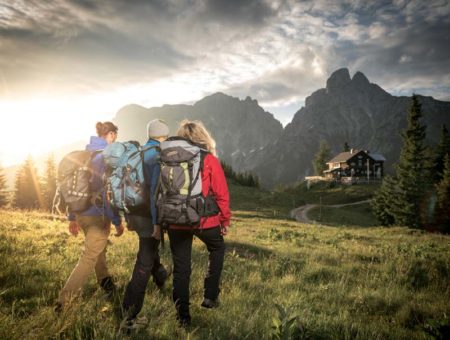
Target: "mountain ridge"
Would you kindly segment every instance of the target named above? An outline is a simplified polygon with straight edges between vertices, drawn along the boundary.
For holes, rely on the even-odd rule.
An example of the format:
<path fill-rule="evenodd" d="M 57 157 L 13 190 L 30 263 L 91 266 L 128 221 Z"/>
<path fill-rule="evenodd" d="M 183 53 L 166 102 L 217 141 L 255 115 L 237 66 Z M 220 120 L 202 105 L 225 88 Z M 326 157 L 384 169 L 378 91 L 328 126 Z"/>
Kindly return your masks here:
<path fill-rule="evenodd" d="M 344 143 L 348 142 L 352 147 L 374 151 L 382 153 L 386 156 L 388 172 L 392 170 L 394 162 L 398 159 L 402 142 L 400 133 L 406 126 L 407 110 L 410 104 L 410 97 L 398 97 L 390 94 L 376 84 L 371 83 L 363 73 L 358 71 L 351 79 L 348 69 L 344 68 L 333 72 L 327 81 L 326 87 L 315 91 L 305 99 L 305 105 L 295 113 L 291 122 L 287 124 L 279 141 L 273 143 L 256 156 L 248 160 L 244 167 L 258 174 L 261 178 L 262 182 L 269 186 L 281 183 L 290 184 L 312 174 L 311 160 L 317 151 L 322 140 L 326 141 L 330 145 L 333 154 L 340 152 Z M 438 101 L 433 98 L 418 95 L 424 114 L 423 122 L 427 125 L 427 141 L 429 145 L 437 142 L 441 123 L 450 126 L 450 102 Z M 291 155 L 290 163 L 285 160 Z"/>
<path fill-rule="evenodd" d="M 218 156 L 239 171 L 243 170 L 242 165 L 248 153 L 267 145 L 271 139 L 278 138 L 283 130 L 281 123 L 270 113 L 264 110 L 257 101 L 248 96 L 244 99 L 230 96 L 220 91 L 203 98 L 191 105 L 184 104 L 166 105 L 158 107 L 146 108 L 136 105 L 127 105 L 120 109 L 113 120 L 119 127 L 119 135 L 122 140 L 135 139 L 142 143 L 147 139 L 145 127 L 149 120 L 158 118 L 163 119 L 168 123 L 171 134 L 175 134 L 179 123 L 184 119 L 201 120 L 212 133 L 217 143 Z"/>
<path fill-rule="evenodd" d="M 352 147 L 382 153 L 387 158 L 386 167 L 389 173 L 398 158 L 402 142 L 400 133 L 406 126 L 407 110 L 410 104 L 410 96 L 393 96 L 378 85 L 372 82 L 360 71 L 355 72 L 351 78 L 348 68 L 341 68 L 332 73 L 326 82 L 325 87 L 312 92 L 305 100 L 305 105 L 294 114 L 292 120 L 284 127 L 272 114 L 261 107 L 257 100 L 248 96 L 243 99 L 218 92 L 209 95 L 191 104 L 166 104 L 159 107 L 146 108 L 137 104 L 128 104 L 118 110 L 113 120 L 119 127 L 119 140 L 136 140 L 142 143 L 146 141 L 146 126 L 149 120 L 159 118 L 167 121 L 171 130 L 171 134 L 175 134 L 179 122 L 184 119 L 201 120 L 211 132 L 217 143 L 218 156 L 238 171 L 251 171 L 260 176 L 261 182 L 265 187 L 272 187 L 277 184 L 292 184 L 313 173 L 311 162 L 322 140 L 328 141 L 334 154 L 340 152 L 345 141 Z M 445 124 L 450 128 L 450 102 L 437 100 L 432 97 L 418 95 L 424 114 L 423 122 L 427 125 L 427 144 L 432 145 L 438 141 L 441 124 Z M 13 178 L 8 172 L 10 168 L 5 168 L 10 184 Z M 59 149 L 68 150 L 68 146 Z"/>

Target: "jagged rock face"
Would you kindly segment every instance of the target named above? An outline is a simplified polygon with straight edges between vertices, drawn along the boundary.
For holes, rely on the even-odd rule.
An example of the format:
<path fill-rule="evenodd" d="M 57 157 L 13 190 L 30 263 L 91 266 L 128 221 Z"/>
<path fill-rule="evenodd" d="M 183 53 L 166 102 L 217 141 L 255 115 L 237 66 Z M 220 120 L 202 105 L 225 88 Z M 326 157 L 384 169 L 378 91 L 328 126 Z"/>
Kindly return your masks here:
<path fill-rule="evenodd" d="M 410 105 L 410 97 L 395 97 L 389 94 L 375 84 L 371 84 L 362 73 L 358 71 L 351 79 L 347 69 L 340 69 L 332 74 L 328 80 L 326 88 L 318 90 L 306 99 L 305 106 L 296 113 L 291 123 L 286 126 L 281 137 L 262 150 L 247 157 L 243 168 L 256 172 L 266 186 L 272 186 L 279 183 L 292 183 L 312 174 L 312 160 L 319 147 L 321 140 L 325 140 L 331 147 L 333 153 L 340 153 L 346 140 L 352 147 L 382 153 L 387 159 L 386 166 L 387 170 L 392 170 L 393 163 L 397 162 L 402 144 L 400 132 L 407 126 L 407 111 Z M 438 142 L 440 128 L 443 123 L 450 127 L 450 103 L 435 100 L 430 97 L 419 97 L 424 113 L 424 122 L 427 126 L 427 136 L 429 145 Z"/>
<path fill-rule="evenodd" d="M 258 105 L 257 101 L 247 97 L 244 101 L 221 93 L 217 93 L 203 99 L 192 105 L 165 105 L 161 107 L 148 109 L 135 105 L 130 105 L 123 108 L 118 112 L 114 120 L 119 127 L 119 136 L 121 140 L 137 140 L 141 142 L 146 141 L 146 125 L 150 120 L 158 118 L 163 119 L 168 123 L 171 133 L 175 134 L 180 121 L 186 118 L 192 120 L 201 120 L 212 134 L 216 141 L 218 154 L 220 158 L 230 164 L 237 170 L 242 170 L 247 155 L 266 146 L 270 142 L 279 138 L 283 130 L 281 123 L 274 118 L 272 114 L 266 112 Z"/>

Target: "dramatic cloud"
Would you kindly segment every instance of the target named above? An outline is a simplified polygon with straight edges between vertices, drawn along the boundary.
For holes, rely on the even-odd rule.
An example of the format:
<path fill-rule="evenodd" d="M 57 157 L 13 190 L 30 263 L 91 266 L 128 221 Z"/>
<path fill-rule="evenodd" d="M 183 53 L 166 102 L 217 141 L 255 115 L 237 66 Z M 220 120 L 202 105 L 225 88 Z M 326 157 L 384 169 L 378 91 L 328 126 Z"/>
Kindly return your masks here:
<path fill-rule="evenodd" d="M 361 1 L 229 0 L 131 0 L 69 0 L 47 1 L 30 0 L 9 2 L 0 6 L 0 97 L 18 99 L 38 94 L 69 95 L 130 91 L 139 88 L 141 92 L 134 92 L 129 101 L 151 104 L 163 104 L 148 97 L 156 93 L 159 99 L 173 102 L 192 101 L 212 92 L 221 91 L 242 97 L 249 95 L 256 98 L 265 107 L 284 115 L 283 121 L 287 122 L 286 110 L 292 108 L 291 116 L 304 102 L 305 97 L 324 84 L 330 73 L 339 67 L 347 67 L 353 72 L 360 70 L 371 80 L 395 94 L 409 94 L 414 91 L 450 100 L 450 5 L 448 1 Z"/>

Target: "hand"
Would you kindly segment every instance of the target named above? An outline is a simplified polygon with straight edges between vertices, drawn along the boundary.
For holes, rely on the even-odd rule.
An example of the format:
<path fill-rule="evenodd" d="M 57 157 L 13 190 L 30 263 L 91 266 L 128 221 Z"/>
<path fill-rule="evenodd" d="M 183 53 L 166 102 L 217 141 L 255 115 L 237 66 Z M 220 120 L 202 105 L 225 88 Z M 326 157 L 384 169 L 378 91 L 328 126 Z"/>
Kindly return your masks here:
<path fill-rule="evenodd" d="M 122 223 L 120 225 L 115 227 L 116 229 L 116 233 L 113 235 L 116 237 L 120 237 L 124 232 L 124 227 Z"/>
<path fill-rule="evenodd" d="M 72 235 L 76 237 L 78 234 L 80 230 L 80 228 L 79 224 L 75 221 L 70 221 L 69 226 L 69 231 Z"/>
<path fill-rule="evenodd" d="M 222 236 L 223 236 L 227 235 L 229 226 L 223 226 L 223 225 L 219 228 L 221 228 L 220 232 Z"/>
<path fill-rule="evenodd" d="M 151 236 L 157 240 L 161 240 L 161 228 L 160 226 L 155 224 L 153 230 L 154 228 L 153 234 Z"/>

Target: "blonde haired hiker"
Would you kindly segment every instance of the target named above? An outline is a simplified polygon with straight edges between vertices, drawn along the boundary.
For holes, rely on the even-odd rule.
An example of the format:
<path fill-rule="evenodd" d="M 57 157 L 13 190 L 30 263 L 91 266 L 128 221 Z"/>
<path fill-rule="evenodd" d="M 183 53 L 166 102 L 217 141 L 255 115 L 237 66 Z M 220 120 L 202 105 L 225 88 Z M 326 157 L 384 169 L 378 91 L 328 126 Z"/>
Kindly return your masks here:
<path fill-rule="evenodd" d="M 215 141 L 201 122 L 184 120 L 180 125 L 176 137 L 172 137 L 161 144 L 161 191 L 158 200 L 158 221 L 167 226 L 174 266 L 173 275 L 173 299 L 177 312 L 177 319 L 182 327 L 187 327 L 191 324 L 189 291 L 191 268 L 191 256 L 193 237 L 198 237 L 206 246 L 209 253 L 209 267 L 204 283 L 204 298 L 201 306 L 207 308 L 214 308 L 219 306 L 220 279 L 224 261 L 225 245 L 223 236 L 227 233 L 231 216 L 229 205 L 229 193 L 224 173 L 219 160 L 216 158 Z"/>

